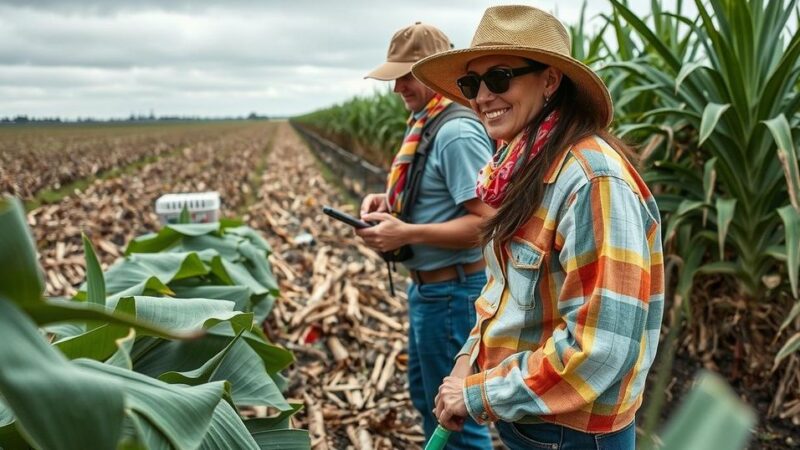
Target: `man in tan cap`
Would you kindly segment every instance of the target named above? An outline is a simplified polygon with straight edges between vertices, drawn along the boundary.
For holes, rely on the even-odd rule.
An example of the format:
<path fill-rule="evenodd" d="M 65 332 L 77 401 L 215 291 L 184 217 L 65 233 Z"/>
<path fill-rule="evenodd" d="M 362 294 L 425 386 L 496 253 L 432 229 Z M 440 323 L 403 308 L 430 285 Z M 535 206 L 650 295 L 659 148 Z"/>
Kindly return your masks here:
<path fill-rule="evenodd" d="M 452 48 L 449 39 L 437 28 L 419 22 L 398 31 L 391 40 L 386 61 L 365 77 L 394 82 L 394 92 L 400 95 L 410 114 L 404 140 L 393 161 L 385 193 L 370 194 L 362 201 L 361 212 L 363 220 L 378 222 L 376 226 L 356 231 L 367 245 L 383 254 L 387 261 L 402 262 L 411 274 L 412 282 L 408 290 L 409 314 L 408 374 L 412 402 L 422 415 L 426 436 L 430 438 L 437 424 L 432 412 L 435 398 L 443 378 L 450 374 L 456 354 L 466 340 L 476 318 L 474 303 L 486 281 L 484 260 L 478 247 L 480 226 L 493 211 L 477 198 L 475 187 L 478 171 L 492 157 L 493 145 L 476 115 L 468 109 L 449 100 L 420 83 L 411 73 L 412 65 L 423 58 Z M 448 448 L 492 448 L 487 428 L 467 419 L 462 432 L 451 435 Z"/>

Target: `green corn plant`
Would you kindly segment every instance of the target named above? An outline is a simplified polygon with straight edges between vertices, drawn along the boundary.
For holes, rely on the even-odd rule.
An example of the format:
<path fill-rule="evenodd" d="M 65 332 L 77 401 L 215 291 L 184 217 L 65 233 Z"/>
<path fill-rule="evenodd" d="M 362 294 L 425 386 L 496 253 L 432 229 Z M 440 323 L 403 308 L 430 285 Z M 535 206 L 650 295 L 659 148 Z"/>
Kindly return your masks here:
<path fill-rule="evenodd" d="M 659 199 L 666 210 L 665 242 L 673 242 L 680 227 L 692 228 L 692 241 L 683 243 L 686 250 L 700 239 L 709 247 L 708 261 L 697 268 L 697 272 L 721 274 L 737 281 L 742 293 L 750 298 L 761 298 L 766 291 L 761 278 L 784 264 L 786 249 L 797 245 L 798 235 L 788 233 L 787 221 L 798 214 L 797 204 L 788 209 L 790 195 L 796 196 L 798 183 L 796 157 L 792 136 L 798 133 L 798 113 L 800 96 L 795 88 L 800 67 L 800 36 L 783 33 L 797 1 L 791 0 L 787 8 L 783 0 L 711 1 L 711 11 L 700 1 L 695 2 L 701 16 L 692 30 L 703 49 L 679 54 L 643 21 L 621 3 L 611 0 L 615 9 L 635 31 L 638 38 L 652 47 L 650 57 L 658 62 L 651 65 L 622 61 L 609 65 L 627 72 L 641 83 L 652 87 L 659 99 L 658 108 L 644 112 L 651 124 L 660 119 L 671 125 L 686 124 L 682 129 L 672 129 L 672 133 L 687 133 L 691 139 L 684 155 L 655 163 L 648 181 L 665 187 L 667 194 Z M 797 295 L 797 262 L 786 268 L 793 295 Z"/>
<path fill-rule="evenodd" d="M 798 227 L 796 148 L 793 141 L 798 136 L 798 57 L 797 14 L 794 25 L 787 26 L 796 7 L 796 1 L 694 1 L 701 14 L 691 17 L 681 14 L 682 2 L 678 2 L 674 12 L 663 12 L 659 1 L 651 1 L 652 14 L 641 20 L 621 1 L 611 0 L 614 10 L 608 19 L 621 47 L 602 72 L 615 100 L 617 132 L 644 143 L 641 154 L 647 167 L 645 178 L 655 191 L 664 222 L 667 268 L 675 268 L 676 281 L 668 284 L 674 294 L 670 326 L 645 417 L 645 437 L 653 436 L 683 321 L 692 322 L 692 295 L 698 275 L 715 275 L 737 285 L 740 296 L 752 303 L 785 293 L 797 299 L 800 234 Z M 775 357 L 775 365 L 800 347 L 800 332 L 787 339 Z M 778 294 L 769 291 L 761 281 L 765 274 L 784 273 Z M 796 302 L 778 331 L 789 329 L 800 312 L 800 303 Z"/>
<path fill-rule="evenodd" d="M 388 167 L 394 154 L 402 140 L 408 113 L 399 97 L 388 91 L 377 91 L 370 97 L 355 97 L 341 104 L 313 112 L 293 119 L 297 123 L 310 128 L 323 136 L 356 153 L 378 166 Z"/>
<path fill-rule="evenodd" d="M 609 47 L 604 36 L 609 25 L 609 21 L 605 21 L 599 30 L 592 35 L 588 34 L 586 29 L 589 22 L 586 17 L 586 13 L 587 1 L 582 2 L 581 12 L 577 24 L 568 26 L 571 39 L 571 52 L 572 56 L 586 64 L 592 66 L 608 58 Z"/>

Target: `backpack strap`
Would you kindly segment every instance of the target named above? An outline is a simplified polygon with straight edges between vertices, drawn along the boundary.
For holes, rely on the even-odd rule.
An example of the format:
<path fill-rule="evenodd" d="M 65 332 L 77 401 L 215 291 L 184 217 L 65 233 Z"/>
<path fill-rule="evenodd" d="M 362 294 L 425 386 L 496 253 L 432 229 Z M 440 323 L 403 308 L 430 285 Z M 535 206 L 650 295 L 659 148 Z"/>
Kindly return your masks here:
<path fill-rule="evenodd" d="M 480 122 L 477 116 L 471 109 L 456 103 L 452 103 L 428 123 L 424 127 L 412 164 L 409 175 L 409 184 L 407 188 L 406 197 L 400 216 L 401 221 L 408 222 L 410 218 L 412 208 L 416 201 L 418 194 L 423 172 L 425 168 L 429 152 L 433 145 L 433 142 L 438 132 L 444 124 L 454 119 L 461 118 L 469 118 Z"/>

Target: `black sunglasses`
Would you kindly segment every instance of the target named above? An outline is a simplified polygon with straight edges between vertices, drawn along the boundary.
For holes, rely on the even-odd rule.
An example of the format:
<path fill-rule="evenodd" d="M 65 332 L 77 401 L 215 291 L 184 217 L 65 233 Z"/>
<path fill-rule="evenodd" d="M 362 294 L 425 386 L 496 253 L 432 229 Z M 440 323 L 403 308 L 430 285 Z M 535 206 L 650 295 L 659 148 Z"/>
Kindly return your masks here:
<path fill-rule="evenodd" d="M 481 81 L 483 81 L 488 89 L 493 93 L 500 94 L 506 92 L 509 88 L 511 79 L 518 76 L 542 70 L 542 66 L 527 66 L 519 68 L 504 68 L 498 67 L 490 69 L 482 75 L 471 73 L 457 79 L 457 84 L 466 99 L 471 100 L 477 97 Z"/>

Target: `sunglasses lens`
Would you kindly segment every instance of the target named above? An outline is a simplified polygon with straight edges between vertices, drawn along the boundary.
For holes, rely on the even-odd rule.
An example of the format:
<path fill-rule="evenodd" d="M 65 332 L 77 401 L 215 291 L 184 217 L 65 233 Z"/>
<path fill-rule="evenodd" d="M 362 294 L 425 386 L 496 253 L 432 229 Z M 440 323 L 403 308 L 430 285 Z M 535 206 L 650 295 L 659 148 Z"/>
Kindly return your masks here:
<path fill-rule="evenodd" d="M 477 75 L 471 74 L 470 75 L 466 75 L 458 79 L 457 83 L 461 91 L 465 98 L 469 100 L 473 99 L 477 96 L 481 80 Z"/>
<path fill-rule="evenodd" d="M 509 70 L 497 68 L 489 71 L 483 75 L 484 82 L 489 90 L 494 93 L 498 94 L 506 92 L 509 88 L 510 80 L 513 76 Z"/>

